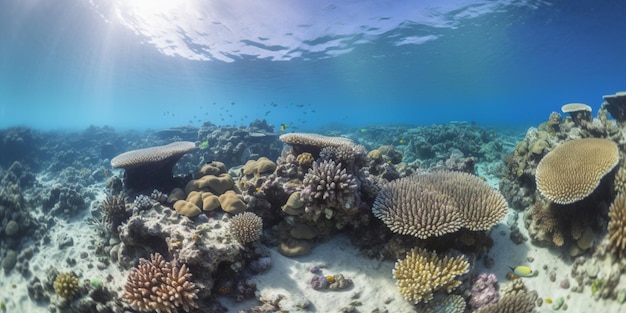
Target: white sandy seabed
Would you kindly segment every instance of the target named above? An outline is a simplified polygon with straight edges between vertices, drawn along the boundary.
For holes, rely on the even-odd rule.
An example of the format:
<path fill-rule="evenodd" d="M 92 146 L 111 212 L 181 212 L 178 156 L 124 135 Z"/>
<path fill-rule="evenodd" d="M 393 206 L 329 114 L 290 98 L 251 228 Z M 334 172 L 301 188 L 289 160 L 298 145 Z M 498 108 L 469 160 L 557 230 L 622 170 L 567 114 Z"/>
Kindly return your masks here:
<path fill-rule="evenodd" d="M 415 308 L 400 296 L 391 273 L 395 262 L 377 260 L 364 257 L 349 242 L 347 236 L 339 235 L 314 247 L 309 255 L 296 258 L 286 258 L 274 250 L 271 251 L 272 267 L 268 272 L 255 276 L 250 280 L 258 285 L 258 298 L 272 300 L 280 299 L 281 308 L 290 312 L 339 312 L 353 306 L 357 312 L 416 312 Z M 615 301 L 594 300 L 588 287 L 580 294 L 559 287 L 558 282 L 569 275 L 571 266 L 560 257 L 560 251 L 532 246 L 529 241 L 516 245 L 509 238 L 508 228 L 503 222 L 490 233 L 496 243 L 488 253 L 495 261 L 493 268 L 480 270 L 495 273 L 501 285 L 507 283 L 506 274 L 510 271 L 509 266 L 523 264 L 531 266 L 538 274 L 534 277 L 524 278 L 525 285 L 531 290 L 537 290 L 539 297 L 556 299 L 563 296 L 570 312 L 617 312 L 625 308 Z M 45 279 L 47 270 L 53 266 L 61 272 L 68 271 L 80 272 L 82 281 L 97 280 L 107 283 L 111 289 L 121 291 L 128 272 L 121 271 L 114 264 L 106 267 L 98 263 L 94 250 L 98 234 L 88 220 L 89 212 L 66 222 L 60 220 L 48 230 L 52 242 L 38 248 L 30 262 L 31 275 Z M 33 302 L 28 296 L 27 287 L 28 280 L 14 270 L 8 273 L 0 272 L 0 300 L 6 304 L 6 312 L 21 312 L 28 313 L 49 312 L 48 308 Z M 311 265 L 322 265 L 322 275 L 342 274 L 353 281 L 353 286 L 343 290 L 314 290 L 309 283 L 314 274 L 308 270 Z M 255 299 L 237 303 L 229 298 L 221 298 L 220 302 L 234 312 L 260 304 Z M 67 236 L 73 237 L 73 245 L 60 250 L 59 244 Z M 538 312 L 556 312 L 545 304 L 537 309 Z M 547 272 L 552 270 L 557 273 L 556 283 L 551 281 Z M 527 235 L 521 216 L 517 223 L 523 234 Z M 67 263 L 67 259 L 77 260 L 76 265 L 72 266 Z M 624 288 L 626 284 L 623 278 L 619 288 Z M 104 194 L 99 194 L 99 201 L 103 200 Z M 477 266 L 483 266 L 479 260 Z"/>

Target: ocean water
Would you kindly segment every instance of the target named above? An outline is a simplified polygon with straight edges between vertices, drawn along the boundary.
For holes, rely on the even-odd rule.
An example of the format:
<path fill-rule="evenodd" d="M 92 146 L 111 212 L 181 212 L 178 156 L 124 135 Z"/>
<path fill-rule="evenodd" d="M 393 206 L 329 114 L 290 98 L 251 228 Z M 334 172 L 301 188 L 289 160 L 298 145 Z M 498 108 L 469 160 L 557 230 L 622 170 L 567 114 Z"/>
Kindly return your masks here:
<path fill-rule="evenodd" d="M 358 127 L 372 124 L 399 123 L 427 124 L 460 120 L 489 124 L 535 125 L 566 102 L 584 102 L 598 109 L 603 96 L 624 89 L 626 44 L 619 34 L 626 26 L 620 15 L 626 5 L 621 1 L 428 1 L 412 2 L 352 1 L 344 2 L 322 1 L 304 4 L 274 1 L 252 4 L 247 1 L 212 2 L 190 1 L 183 6 L 167 1 L 66 1 L 62 5 L 46 1 L 4 1 L 0 6 L 0 38 L 0 127 L 22 125 L 43 129 L 80 129 L 90 125 L 108 125 L 118 128 L 159 128 L 191 124 L 198 126 L 207 120 L 219 125 L 245 125 L 256 118 L 265 118 L 274 125 L 289 124 L 304 128 L 333 123 L 348 123 Z"/>
<path fill-rule="evenodd" d="M 119 0 L 0 0 L 0 308 L 2 312 L 134 313 L 139 312 L 399 312 L 621 312 L 626 302 L 626 248 L 626 198 L 623 133 L 626 117 L 603 109 L 604 96 L 626 91 L 626 1 L 458 0 L 383 1 Z M 148 259 L 157 260 L 164 257 L 162 275 L 184 275 L 180 280 L 152 279 L 155 288 L 167 288 L 172 281 L 186 281 L 181 302 L 157 307 L 137 294 Z M 409 254 L 468 263 L 466 271 L 442 270 L 449 280 L 445 286 L 430 286 L 433 270 L 408 264 Z M 564 168 L 537 185 L 538 167 L 544 159 L 563 160 Z M 591 115 L 552 114 L 568 103 L 586 103 L 593 109 Z M 562 204 L 550 189 L 570 191 L 590 185 L 575 202 Z M 416 275 L 402 278 L 403 266 Z M 411 292 L 411 286 L 428 286 L 424 290 Z"/>

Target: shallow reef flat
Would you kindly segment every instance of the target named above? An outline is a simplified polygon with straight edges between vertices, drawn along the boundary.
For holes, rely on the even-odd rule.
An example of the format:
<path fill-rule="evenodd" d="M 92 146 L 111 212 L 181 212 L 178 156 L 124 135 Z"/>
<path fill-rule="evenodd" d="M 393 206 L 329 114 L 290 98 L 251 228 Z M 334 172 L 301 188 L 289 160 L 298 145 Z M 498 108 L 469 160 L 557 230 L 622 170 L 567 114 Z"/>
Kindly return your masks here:
<path fill-rule="evenodd" d="M 424 126 L 396 125 L 323 129 L 316 133 L 284 132 L 261 120 L 246 126 L 217 126 L 207 122 L 200 128 L 187 127 L 145 132 L 118 132 L 108 127 L 91 127 L 79 133 L 42 132 L 26 128 L 0 129 L 0 151 L 14 151 L 0 156 L 0 255 L 3 267 L 0 277 L 0 312 L 352 312 L 618 312 L 626 300 L 623 256 L 626 238 L 623 156 L 623 117 L 609 115 L 622 100 L 620 93 L 608 98 L 594 117 L 589 111 L 552 113 L 546 122 L 523 131 L 489 127 L 462 122 Z"/>

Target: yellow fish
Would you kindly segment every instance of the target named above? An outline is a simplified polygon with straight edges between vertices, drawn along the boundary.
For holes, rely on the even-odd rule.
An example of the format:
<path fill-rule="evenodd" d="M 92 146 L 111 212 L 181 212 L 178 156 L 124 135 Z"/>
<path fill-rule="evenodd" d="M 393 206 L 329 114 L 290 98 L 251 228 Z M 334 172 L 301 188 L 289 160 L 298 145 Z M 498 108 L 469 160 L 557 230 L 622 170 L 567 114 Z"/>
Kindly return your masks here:
<path fill-rule="evenodd" d="M 513 272 L 516 275 L 520 277 L 529 277 L 534 276 L 535 273 L 534 272 L 530 267 L 526 266 L 519 265 L 514 268 L 513 267 L 509 267 Z"/>
<path fill-rule="evenodd" d="M 400 139 L 399 142 L 399 144 L 404 144 L 404 140 L 402 139 Z"/>
<path fill-rule="evenodd" d="M 281 124 L 280 129 L 280 131 L 285 131 L 288 127 L 289 129 L 289 125 L 283 124 Z"/>

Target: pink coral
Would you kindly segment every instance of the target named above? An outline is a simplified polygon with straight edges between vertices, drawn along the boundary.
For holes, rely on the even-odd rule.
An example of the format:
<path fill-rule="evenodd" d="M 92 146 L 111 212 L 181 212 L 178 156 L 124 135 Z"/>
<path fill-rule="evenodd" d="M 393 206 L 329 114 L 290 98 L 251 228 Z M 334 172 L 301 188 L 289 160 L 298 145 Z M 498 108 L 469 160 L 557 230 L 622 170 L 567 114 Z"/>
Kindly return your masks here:
<path fill-rule="evenodd" d="M 469 303 L 473 308 L 479 308 L 487 305 L 492 303 L 496 303 L 499 299 L 498 287 L 497 280 L 496 276 L 492 273 L 483 273 L 478 274 L 471 288 L 471 295 Z"/>

